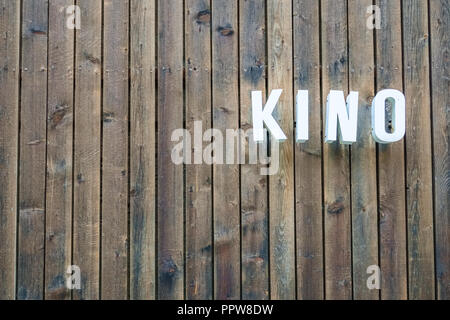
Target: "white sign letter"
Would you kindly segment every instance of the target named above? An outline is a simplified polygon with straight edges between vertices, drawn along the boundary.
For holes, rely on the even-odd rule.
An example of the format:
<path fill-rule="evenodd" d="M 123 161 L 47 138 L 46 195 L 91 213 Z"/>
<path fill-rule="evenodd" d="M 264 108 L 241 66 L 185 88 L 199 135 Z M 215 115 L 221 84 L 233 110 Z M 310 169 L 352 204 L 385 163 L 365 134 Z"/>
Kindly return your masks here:
<path fill-rule="evenodd" d="M 339 122 L 340 143 L 345 144 L 351 144 L 356 141 L 357 135 L 358 104 L 358 92 L 350 92 L 350 94 L 347 98 L 347 104 L 345 100 L 343 91 L 331 90 L 327 98 L 326 119 L 325 142 L 330 143 L 336 141 L 337 126 L 338 120 Z"/>
<path fill-rule="evenodd" d="M 306 142 L 309 138 L 309 107 L 308 90 L 299 90 L 297 94 L 296 105 L 296 141 L 301 143 Z"/>
<path fill-rule="evenodd" d="M 262 91 L 252 91 L 252 114 L 254 130 L 253 129 L 254 134 L 253 136 L 255 142 L 260 142 L 264 141 L 264 123 L 275 139 L 280 140 L 286 140 L 287 138 L 278 124 L 273 117 L 272 114 L 281 95 L 283 89 L 277 89 L 272 91 L 266 104 L 263 111 L 262 100 Z"/>
<path fill-rule="evenodd" d="M 406 126 L 405 101 L 405 96 L 400 91 L 392 89 L 387 89 L 379 92 L 374 99 L 372 103 L 372 134 L 375 141 L 382 144 L 391 143 L 401 140 L 405 136 Z M 388 99 L 392 105 L 392 124 L 394 131 L 392 134 L 385 131 L 385 103 Z"/>

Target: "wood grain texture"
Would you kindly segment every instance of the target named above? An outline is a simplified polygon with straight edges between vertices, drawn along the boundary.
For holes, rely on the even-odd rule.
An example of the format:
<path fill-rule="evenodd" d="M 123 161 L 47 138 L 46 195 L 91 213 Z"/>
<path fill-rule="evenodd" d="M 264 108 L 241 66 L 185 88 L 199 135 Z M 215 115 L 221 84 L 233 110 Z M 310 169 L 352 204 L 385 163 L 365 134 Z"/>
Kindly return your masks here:
<path fill-rule="evenodd" d="M 250 136 L 244 140 L 241 146 L 246 152 L 246 164 L 241 166 L 241 194 L 242 270 L 242 299 L 261 300 L 269 298 L 269 272 L 268 263 L 269 259 L 268 236 L 268 177 L 260 174 L 261 165 L 249 164 L 249 149 L 252 137 Z M 240 93 L 240 127 L 244 130 L 252 129 L 251 92 L 255 90 L 262 91 L 264 97 L 266 93 L 266 17 L 265 12 L 266 8 L 265 1 L 261 0 L 240 1 L 240 24 Z M 259 149 L 267 150 L 267 140 L 264 145 L 259 145 Z"/>
<path fill-rule="evenodd" d="M 235 164 L 214 164 L 213 170 L 214 250 L 214 299 L 239 299 L 241 295 L 240 277 L 240 208 L 239 185 L 239 166 Z M 213 0 L 212 5 L 212 63 L 213 127 L 221 131 L 224 136 L 227 129 L 239 129 L 239 93 L 238 78 L 239 74 L 238 33 L 238 0 Z M 237 147 L 239 142 L 235 141 Z"/>
<path fill-rule="evenodd" d="M 42 299 L 44 294 L 45 223 L 46 139 L 47 89 L 47 49 L 48 27 L 48 0 L 42 0 L 36 1 L 26 0 L 22 2 L 22 75 L 21 86 L 28 89 L 22 91 L 21 96 L 19 182 L 19 205 L 17 281 L 17 299 L 24 300 L 31 300 Z"/>
<path fill-rule="evenodd" d="M 408 105 L 406 128 L 406 181 L 408 240 L 408 263 L 409 299 L 435 299 L 434 269 L 433 229 L 432 161 L 430 112 L 431 112 L 430 96 L 429 43 L 427 11 L 428 12 L 427 2 L 416 0 L 403 0 L 402 4 L 403 20 L 404 84 L 406 100 Z"/>
<path fill-rule="evenodd" d="M 278 122 L 286 135 L 288 139 L 279 145 L 280 166 L 278 172 L 269 178 L 270 251 L 271 265 L 270 263 L 271 299 L 279 300 L 296 298 L 295 271 L 295 214 L 294 141 L 294 124 L 292 81 L 293 77 L 292 34 L 292 1 L 288 0 L 275 1 L 269 0 L 267 4 L 268 60 L 268 94 L 275 89 L 283 89 L 283 93 L 274 112 L 274 117 Z"/>
<path fill-rule="evenodd" d="M 76 31 L 75 100 L 74 175 L 73 234 L 73 264 L 80 267 L 81 275 L 81 290 L 73 290 L 73 299 L 100 299 L 100 192 L 101 170 L 101 140 L 102 48 L 102 1 L 96 0 L 79 0 L 76 4 L 80 7 L 82 20 L 81 29 Z"/>
<path fill-rule="evenodd" d="M 183 128 L 183 116 L 184 112 L 183 89 L 183 2 L 176 0 L 159 0 L 157 5 L 158 31 L 158 132 L 158 227 L 158 299 L 184 299 L 184 231 L 183 166 L 174 164 L 171 159 L 171 150 L 173 146 L 171 139 L 173 130 Z"/>
<path fill-rule="evenodd" d="M 0 300 L 15 300 L 16 292 L 16 244 L 17 210 L 18 137 L 19 127 L 19 91 L 20 63 L 20 42 L 21 38 L 20 29 L 20 3 L 16 1 L 2 0 L 0 4 L 0 32 L 2 36 L 0 40 L 0 180 L 2 184 L 0 192 Z"/>
<path fill-rule="evenodd" d="M 407 299 L 406 223 L 405 177 L 404 144 L 403 140 L 392 144 L 378 144 L 378 151 L 379 234 L 379 245 L 380 267 L 382 272 L 381 283 L 381 299 L 386 300 L 394 299 L 399 300 Z M 376 37 L 376 74 L 377 92 L 383 89 L 395 89 L 403 92 L 402 70 L 401 15 L 401 5 L 400 1 L 378 0 L 376 3 L 381 11 L 381 29 L 375 31 Z"/>
<path fill-rule="evenodd" d="M 213 267 L 212 258 L 213 252 L 212 213 L 212 166 L 195 159 L 195 151 L 202 153 L 203 148 L 197 150 L 196 141 L 200 141 L 198 145 L 203 146 L 203 132 L 211 127 L 211 11 L 210 0 L 187 0 L 185 4 L 185 45 L 186 75 L 186 128 L 191 134 L 193 145 L 191 149 L 194 165 L 186 167 L 186 281 L 186 298 L 206 300 L 213 298 Z M 202 130 L 195 126 L 201 123 Z"/>
<path fill-rule="evenodd" d="M 449 110 L 450 102 L 449 90 L 450 86 L 450 67 L 449 52 L 450 42 L 449 38 L 450 30 L 450 5 L 448 1 L 442 0 L 431 0 L 430 5 L 430 18 L 431 55 L 432 121 L 433 132 L 434 178 L 435 239 L 437 294 L 436 298 L 443 300 L 450 300 L 450 185 L 450 160 L 449 156 L 450 148 L 450 114 Z"/>
<path fill-rule="evenodd" d="M 102 162 L 102 199 L 101 270 L 101 299 L 126 299 L 128 287 L 128 168 L 128 97 L 129 25 L 129 0 L 104 0 L 103 60 L 103 98 L 102 121 L 103 125 Z"/>
<path fill-rule="evenodd" d="M 351 258 L 352 254 L 351 239 L 351 216 L 350 163 L 349 146 L 341 145 L 339 140 L 330 144 L 324 143 L 323 147 L 324 193 L 325 254 L 325 285 L 326 299 L 352 299 L 352 265 Z M 347 33 L 347 1 L 322 0 L 321 7 L 322 13 L 322 100 L 325 106 L 329 90 L 341 90 L 348 94 L 348 67 L 349 62 L 347 48 L 348 44 Z M 323 114 L 324 120 L 326 108 L 323 108 Z"/>
<path fill-rule="evenodd" d="M 375 94 L 374 55 L 374 31 L 366 27 L 366 9 L 372 5 L 372 0 L 348 0 L 348 18 L 349 66 L 350 70 L 349 79 L 349 91 L 359 91 L 358 126 L 357 142 L 351 145 L 351 183 L 352 213 L 352 228 L 353 298 L 357 300 L 379 300 L 379 290 L 369 290 L 367 286 L 367 278 L 371 275 L 366 273 L 369 266 L 378 265 L 378 231 L 377 224 L 378 220 L 377 195 L 377 176 L 376 143 L 372 137 L 371 128 L 371 119 L 372 101 Z"/>
<path fill-rule="evenodd" d="M 72 251 L 72 180 L 73 168 L 72 164 L 73 156 L 73 131 L 74 43 L 74 30 L 67 28 L 65 9 L 74 4 L 74 0 L 59 0 L 49 2 L 49 7 L 48 82 L 47 149 L 47 174 L 46 197 L 46 235 L 45 270 L 45 298 L 54 300 L 71 299 L 71 293 L 66 286 L 66 270 L 71 265 Z"/>
<path fill-rule="evenodd" d="M 296 0 L 293 7 L 294 23 L 293 27 L 294 33 L 294 95 L 299 90 L 309 90 L 309 140 L 304 143 L 296 143 L 295 154 L 296 225 L 297 261 L 297 298 L 303 300 L 324 300 L 323 220 L 322 191 L 322 135 L 317 133 L 322 131 L 321 120 L 320 44 L 320 5 L 319 1 L 301 0 Z"/>
<path fill-rule="evenodd" d="M 130 25 L 130 75 L 131 79 L 130 90 L 130 258 L 130 299 L 155 299 L 156 295 L 156 231 L 155 227 L 156 209 L 156 86 L 156 0 L 131 0 Z"/>
<path fill-rule="evenodd" d="M 448 42 L 450 8 L 447 0 L 15 0 L 0 0 L 0 217 L 0 299 L 209 299 L 384 299 L 449 299 L 450 234 L 449 195 L 449 108 Z M 265 176 L 267 155 L 274 155 L 278 146 L 269 133 L 265 142 L 257 145 L 259 162 L 249 164 L 254 145 L 247 131 L 253 127 L 251 91 L 262 91 L 266 101 L 272 89 L 284 90 L 273 114 L 289 140 L 279 143 L 280 166 L 273 176 Z M 370 134 L 372 96 L 384 89 L 396 89 L 406 94 L 407 137 L 393 144 L 376 144 Z M 352 146 L 322 143 L 326 102 L 330 90 L 359 91 L 358 139 Z M 295 99 L 299 90 L 309 90 L 309 141 L 295 142 Z M 171 137 L 177 128 L 191 134 L 191 146 L 186 149 L 193 163 L 176 165 L 171 158 L 182 144 Z M 367 289 L 367 266 L 381 266 L 381 290 Z M 81 267 L 81 289 L 69 290 L 66 286 L 69 265 Z M 219 150 L 212 150 L 212 142 L 222 140 L 225 144 L 223 162 L 211 163 L 206 154 L 220 155 Z M 81 29 L 70 29 L 70 5 L 80 6 Z M 374 3 L 381 11 L 381 29 L 368 28 Z M 393 105 L 386 101 L 386 130 L 392 130 Z M 203 133 L 212 127 L 218 131 L 203 142 Z M 195 151 L 207 151 L 198 158 Z"/>

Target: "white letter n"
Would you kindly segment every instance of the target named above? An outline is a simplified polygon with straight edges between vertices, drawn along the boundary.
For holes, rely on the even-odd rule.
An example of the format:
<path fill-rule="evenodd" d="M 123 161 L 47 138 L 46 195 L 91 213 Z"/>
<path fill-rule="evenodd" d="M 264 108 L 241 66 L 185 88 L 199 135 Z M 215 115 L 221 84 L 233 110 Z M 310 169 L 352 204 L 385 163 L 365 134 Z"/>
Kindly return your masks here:
<path fill-rule="evenodd" d="M 286 140 L 287 138 L 278 124 L 273 117 L 272 114 L 282 93 L 282 89 L 277 89 L 272 91 L 266 104 L 263 111 L 262 100 L 262 91 L 252 91 L 252 107 L 253 129 L 253 136 L 255 142 L 260 142 L 264 141 L 264 123 L 275 139 L 280 140 Z"/>
<path fill-rule="evenodd" d="M 344 144 L 351 144 L 356 141 L 357 135 L 358 105 L 358 92 L 351 92 L 347 99 L 347 104 L 345 100 L 343 91 L 331 90 L 327 98 L 326 119 L 325 142 L 331 143 L 337 140 L 337 123 L 339 123 L 340 142 Z"/>

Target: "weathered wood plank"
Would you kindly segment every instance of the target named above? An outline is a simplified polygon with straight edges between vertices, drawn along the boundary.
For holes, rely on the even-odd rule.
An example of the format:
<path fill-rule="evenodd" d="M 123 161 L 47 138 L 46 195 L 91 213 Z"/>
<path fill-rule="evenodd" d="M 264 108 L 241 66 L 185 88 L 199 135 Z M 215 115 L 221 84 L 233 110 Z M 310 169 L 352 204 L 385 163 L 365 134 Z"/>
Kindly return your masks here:
<path fill-rule="evenodd" d="M 292 34 L 292 1 L 288 0 L 277 1 L 271 0 L 267 1 L 268 41 L 268 94 L 275 89 L 284 89 L 274 113 L 274 117 L 282 128 L 288 139 L 279 145 L 280 166 L 277 173 L 269 178 L 269 204 L 270 226 L 270 253 L 271 261 L 270 265 L 271 293 L 271 298 L 276 300 L 281 299 L 295 299 L 296 295 L 295 276 L 295 211 L 294 168 L 293 91 L 292 81 L 293 77 Z"/>
<path fill-rule="evenodd" d="M 349 79 L 349 91 L 359 91 L 358 126 L 357 142 L 351 145 L 351 178 L 352 216 L 353 298 L 357 300 L 379 300 L 379 290 L 369 290 L 367 286 L 367 267 L 378 264 L 378 236 L 377 177 L 376 144 L 372 137 L 371 130 L 371 105 L 374 94 L 374 83 L 375 77 L 374 72 L 374 32 L 366 26 L 367 8 L 372 5 L 372 0 L 348 0 L 348 8 L 349 66 L 350 70 Z"/>
<path fill-rule="evenodd" d="M 240 299 L 240 239 L 239 166 L 235 164 L 214 164 L 213 169 L 214 184 L 213 188 L 214 232 L 214 298 L 219 299 Z M 213 81 L 212 85 L 213 99 L 213 126 L 225 135 L 226 129 L 238 129 L 239 123 L 239 96 L 238 77 L 239 73 L 238 66 L 239 59 L 238 52 L 238 2 L 234 0 L 213 0 L 212 5 L 212 43 Z M 235 140 L 236 146 L 239 142 Z"/>
<path fill-rule="evenodd" d="M 104 0 L 104 29 L 103 33 L 104 41 L 103 57 L 104 61 L 103 72 L 103 126 L 102 195 L 101 272 L 101 299 L 127 299 L 128 257 L 128 97 L 129 15 L 129 0 Z"/>
<path fill-rule="evenodd" d="M 100 286 L 99 282 L 100 276 L 100 190 L 101 150 L 101 89 L 102 67 L 102 1 L 96 0 L 77 0 L 81 10 L 81 29 L 76 31 L 75 102 L 74 180 L 73 233 L 73 264 L 79 266 L 81 270 L 81 290 L 73 290 L 73 299 L 98 299 L 100 295 Z"/>
<path fill-rule="evenodd" d="M 449 201 L 448 116 L 449 89 L 447 56 L 450 8 L 445 0 L 327 0 L 184 0 L 38 0 L 0 1 L 0 180 L 4 183 L 0 191 L 0 299 L 71 299 L 158 299 L 294 299 L 433 299 L 449 299 Z M 225 135 L 227 129 L 252 129 L 251 90 L 261 90 L 266 98 L 272 89 L 284 89 L 274 114 L 289 139 L 281 144 L 280 170 L 271 178 L 261 175 L 262 165 L 236 163 L 241 148 L 235 147 L 234 164 L 210 164 L 175 165 L 171 158 L 173 130 L 186 127 L 192 135 L 191 158 L 194 162 L 196 120 L 202 123 L 203 132 L 213 126 Z M 388 87 L 405 92 L 407 107 L 407 134 L 405 140 L 386 145 L 376 145 L 370 134 L 370 104 L 375 93 Z M 322 120 L 329 90 L 359 91 L 358 140 L 352 147 L 322 143 Z M 309 90 L 309 141 L 294 143 L 294 99 L 298 90 Z M 67 266 L 74 264 L 81 268 L 81 290 L 68 290 L 65 286 Z M 367 266 L 379 264 L 381 268 L 381 291 L 367 289 Z M 367 8 L 374 3 L 381 9 L 381 29 L 373 30 L 366 28 Z M 68 29 L 66 8 L 74 4 L 81 6 L 81 30 Z M 240 143 L 249 159 L 247 139 Z M 392 117 L 392 105 L 386 104 L 387 117 Z M 258 145 L 264 149 L 275 143 Z"/>
<path fill-rule="evenodd" d="M 186 295 L 186 299 L 212 299 L 213 295 L 212 235 L 212 166 L 203 163 L 192 154 L 194 164 L 186 167 Z M 185 46 L 186 72 L 186 128 L 190 133 L 193 141 L 192 153 L 196 151 L 202 153 L 202 149 L 196 150 L 195 134 L 199 135 L 200 145 L 203 145 L 203 131 L 207 129 L 211 128 L 211 15 L 210 0 L 187 0 L 185 4 Z M 202 132 L 196 134 L 196 122 L 201 124 Z"/>
<path fill-rule="evenodd" d="M 427 2 L 416 0 L 403 0 L 402 10 L 403 14 L 403 38 L 405 95 L 408 106 L 406 130 L 406 174 L 408 237 L 408 262 L 409 299 L 433 299 L 435 295 L 434 268 L 433 225 L 432 162 L 430 108 L 429 54 L 428 23 L 427 15 L 428 11 Z"/>
<path fill-rule="evenodd" d="M 171 151 L 173 144 L 171 137 L 173 130 L 183 128 L 183 8 L 183 2 L 176 0 L 158 0 L 158 7 L 158 144 L 158 251 L 158 299 L 182 299 L 184 295 L 184 231 L 183 166 L 173 164 L 171 157 Z"/>
<path fill-rule="evenodd" d="M 294 3 L 294 24 L 293 28 L 294 36 L 294 94 L 299 90 L 309 90 L 309 140 L 304 143 L 297 143 L 295 150 L 296 204 L 297 282 L 297 298 L 303 300 L 319 300 L 324 298 L 323 266 L 323 217 L 322 194 L 322 169 L 321 160 L 322 154 L 321 123 L 320 44 L 319 1 L 297 0 Z"/>
<path fill-rule="evenodd" d="M 449 38 L 450 30 L 450 3 L 445 0 L 434 0 L 430 2 L 430 20 L 432 83 L 432 101 L 434 156 L 434 180 L 435 222 L 435 238 L 437 293 L 437 298 L 443 300 L 450 300 L 450 156 L 449 158 L 450 146 L 450 114 L 449 110 L 450 102 L 450 61 L 448 57 L 448 51 L 450 47 L 450 42 Z"/>
<path fill-rule="evenodd" d="M 406 248 L 405 166 L 404 159 L 404 140 L 391 144 L 378 144 L 378 164 L 379 220 L 379 244 L 380 268 L 382 273 L 381 282 L 381 299 L 385 300 L 396 299 L 407 299 L 407 271 Z M 376 4 L 380 7 L 381 29 L 376 30 L 376 74 L 377 92 L 383 89 L 395 89 L 403 91 L 402 69 L 401 16 L 401 5 L 400 1 L 377 0 Z"/>
<path fill-rule="evenodd" d="M 268 239 L 268 178 L 260 174 L 261 165 L 249 164 L 249 159 L 246 164 L 241 166 L 241 187 L 242 261 L 242 299 L 261 300 L 269 298 Z M 240 1 L 240 50 L 240 120 L 240 127 L 244 130 L 252 129 L 251 96 L 251 91 L 255 90 L 262 91 L 264 97 L 266 93 L 266 29 L 265 0 Z M 244 140 L 241 146 L 247 152 L 246 159 L 248 159 L 249 144 L 248 140 Z M 268 149 L 263 145 L 258 147 Z"/>
<path fill-rule="evenodd" d="M 155 0 L 131 0 L 130 27 L 131 80 L 130 97 L 130 239 L 130 299 L 156 299 L 156 244 L 155 240 L 156 196 L 155 176 L 156 162 L 156 73 L 156 5 Z"/>
<path fill-rule="evenodd" d="M 15 298 L 16 286 L 15 282 L 16 276 L 16 247 L 17 195 L 18 137 L 19 127 L 18 123 L 19 115 L 19 96 L 20 48 L 20 5 L 19 1 L 1 0 L 0 5 L 0 32 L 2 36 L 0 40 L 0 180 L 2 184 L 0 192 L 0 300 L 11 300 Z"/>
<path fill-rule="evenodd" d="M 46 151 L 47 57 L 48 17 L 48 0 L 35 1 L 31 0 L 24 0 L 22 10 L 22 71 L 21 112 L 19 180 L 19 210 L 18 243 L 17 288 L 17 299 L 42 299 L 44 292 L 45 221 L 45 191 L 46 169 Z"/>
<path fill-rule="evenodd" d="M 331 144 L 323 143 L 324 196 L 325 248 L 325 290 L 327 299 L 352 299 L 351 252 L 351 213 L 350 190 L 349 146 L 341 145 L 339 140 Z M 347 1 L 341 0 L 322 0 L 321 6 L 322 12 L 322 84 L 322 100 L 325 104 L 330 90 L 342 90 L 348 95 L 348 55 L 347 48 L 348 44 L 347 33 Z M 324 119 L 326 111 L 323 107 Z"/>
<path fill-rule="evenodd" d="M 49 67 L 48 84 L 47 149 L 47 174 L 46 197 L 46 228 L 45 273 L 45 299 L 71 299 L 71 293 L 66 286 L 66 270 L 71 265 L 72 229 L 72 173 L 73 129 L 73 90 L 74 80 L 73 76 L 74 58 L 74 30 L 67 28 L 65 9 L 74 4 L 74 0 L 59 0 L 49 2 L 49 26 L 48 63 Z"/>

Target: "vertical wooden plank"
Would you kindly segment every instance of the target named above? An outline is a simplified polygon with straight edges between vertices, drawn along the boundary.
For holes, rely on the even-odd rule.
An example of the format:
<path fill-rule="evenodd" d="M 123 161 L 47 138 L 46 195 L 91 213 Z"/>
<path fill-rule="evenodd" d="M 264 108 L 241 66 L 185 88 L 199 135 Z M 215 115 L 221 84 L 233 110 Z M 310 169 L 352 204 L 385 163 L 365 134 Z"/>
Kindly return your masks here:
<path fill-rule="evenodd" d="M 156 21 L 156 5 L 155 0 L 131 0 L 131 9 L 130 20 L 131 24 L 130 37 L 131 70 L 130 115 L 130 231 L 131 246 L 130 251 L 130 299 L 156 299 L 156 279 L 155 264 L 156 254 L 155 231 L 156 191 L 155 187 L 156 151 L 156 84 L 155 80 L 156 74 Z"/>
<path fill-rule="evenodd" d="M 47 146 L 46 229 L 45 282 L 45 299 L 71 299 L 71 293 L 66 286 L 66 271 L 71 262 L 72 230 L 72 173 L 73 125 L 73 84 L 74 48 L 74 30 L 67 28 L 65 9 L 74 4 L 74 0 L 59 0 L 49 2 L 49 29 L 48 62 L 49 66 L 48 85 Z"/>
<path fill-rule="evenodd" d="M 296 295 L 295 276 L 295 234 L 294 165 L 293 94 L 293 88 L 292 81 L 293 77 L 292 34 L 292 1 L 288 0 L 275 1 L 269 0 L 267 4 L 268 38 L 268 94 L 275 89 L 284 89 L 274 113 L 275 118 L 287 136 L 287 140 L 281 143 L 279 147 L 280 167 L 277 173 L 269 178 L 270 251 L 271 261 L 270 265 L 271 281 L 271 298 L 277 300 L 295 299 Z"/>
<path fill-rule="evenodd" d="M 379 291 L 367 289 L 367 268 L 372 265 L 378 265 L 378 235 L 377 180 L 376 145 L 371 133 L 371 105 L 374 95 L 374 32 L 366 26 L 367 10 L 372 4 L 372 0 L 348 0 L 349 40 L 349 91 L 359 91 L 358 126 L 357 142 L 351 146 L 351 172 L 352 222 L 353 286 L 353 298 L 359 300 L 379 300 Z"/>
<path fill-rule="evenodd" d="M 450 300 L 450 196 L 450 160 L 449 156 L 450 118 L 449 106 L 450 106 L 449 86 L 450 68 L 448 56 L 448 52 L 450 45 L 449 37 L 450 31 L 450 5 L 448 1 L 442 0 L 434 0 L 429 2 L 430 6 L 430 22 L 432 78 L 432 101 L 434 157 L 434 198 L 435 202 L 436 266 L 437 292 L 437 298 L 443 300 Z"/>
<path fill-rule="evenodd" d="M 200 164 L 195 163 L 186 167 L 186 295 L 186 299 L 212 299 L 213 295 L 212 235 L 212 166 L 205 164 Z M 211 128 L 211 17 L 210 0 L 186 0 L 185 5 L 185 44 L 186 70 L 186 128 L 195 140 L 196 133 L 203 142 L 203 130 Z M 201 129 L 195 127 L 195 122 L 200 122 L 203 129 L 202 132 L 194 132 Z M 192 151 L 202 152 L 202 150 L 195 150 L 195 143 Z"/>
<path fill-rule="evenodd" d="M 100 241 L 100 198 L 101 130 L 101 88 L 102 66 L 102 0 L 77 0 L 81 10 L 81 29 L 76 32 L 75 106 L 74 176 L 73 237 L 73 264 L 79 266 L 81 270 L 81 290 L 73 290 L 73 299 L 99 299 L 99 269 L 100 263 L 99 259 Z"/>
<path fill-rule="evenodd" d="M 18 141 L 19 94 L 20 28 L 20 5 L 19 1 L 1 0 L 0 5 L 0 32 L 2 36 L 0 40 L 0 162 L 0 180 L 2 184 L 0 192 L 0 300 L 11 300 L 15 298 L 16 250 L 17 175 Z"/>
<path fill-rule="evenodd" d="M 158 0 L 158 119 L 158 250 L 158 299 L 182 299 L 184 295 L 184 258 L 183 249 L 184 231 L 183 166 L 174 164 L 171 159 L 171 149 L 173 145 L 171 138 L 173 130 L 183 128 L 183 14 L 183 2 L 176 0 Z"/>
<path fill-rule="evenodd" d="M 128 54 L 129 0 L 104 0 L 104 42 L 103 57 L 104 61 L 103 72 L 103 130 L 102 195 L 102 235 L 101 246 L 101 299 L 127 299 L 128 257 Z"/>
<path fill-rule="evenodd" d="M 403 0 L 403 35 L 405 96 L 408 106 L 406 130 L 406 174 L 408 234 L 409 299 L 433 299 L 435 295 L 433 231 L 433 210 L 431 138 L 429 68 L 428 13 L 427 2 L 418 0 Z"/>
<path fill-rule="evenodd" d="M 24 0 L 22 11 L 22 77 L 20 147 L 19 202 L 18 251 L 17 288 L 17 299 L 42 299 L 44 292 L 45 218 L 45 188 L 46 152 L 47 58 L 48 12 L 48 0 L 35 1 L 31 0 Z"/>
<path fill-rule="evenodd" d="M 216 299 L 240 299 L 240 231 L 239 166 L 235 164 L 215 164 L 213 171 L 214 187 L 213 191 L 214 197 L 213 204 L 214 216 L 214 286 Z M 226 129 L 238 129 L 239 121 L 238 50 L 238 4 L 236 0 L 214 0 L 212 4 L 213 26 L 212 46 L 213 76 L 212 90 L 213 94 L 213 126 L 225 135 Z"/>
<path fill-rule="evenodd" d="M 293 9 L 294 15 L 294 94 L 299 90 L 309 90 L 309 124 L 310 136 L 308 141 L 304 143 L 296 143 L 295 154 L 296 202 L 297 281 L 297 298 L 303 300 L 319 300 L 324 298 L 323 271 L 323 217 L 322 194 L 322 172 L 321 159 L 322 155 L 321 128 L 320 55 L 320 5 L 319 1 L 301 0 L 295 0 Z"/>
<path fill-rule="evenodd" d="M 323 147 L 324 188 L 325 224 L 325 290 L 327 299 L 352 299 L 351 251 L 351 215 L 350 188 L 349 147 L 341 144 L 339 140 L 331 144 L 325 143 Z M 322 59 L 323 71 L 322 75 L 323 91 L 322 100 L 325 104 L 330 90 L 343 90 L 346 96 L 348 92 L 348 77 L 347 0 L 322 0 Z M 326 111 L 324 107 L 324 117 Z"/>
<path fill-rule="evenodd" d="M 261 300 L 269 298 L 268 241 L 268 177 L 260 175 L 261 166 L 247 163 L 241 166 L 241 191 L 242 255 L 242 299 Z M 262 91 L 265 97 L 266 91 L 265 81 L 266 75 L 266 25 L 265 0 L 240 1 L 240 50 L 240 126 L 244 131 L 253 128 L 251 109 L 251 91 Z M 248 140 L 245 140 L 242 146 L 247 154 L 249 149 Z"/>
<path fill-rule="evenodd" d="M 381 300 L 394 300 L 407 299 L 406 227 L 404 142 L 403 140 L 392 144 L 378 144 L 378 171 L 379 215 L 379 244 L 380 268 L 382 272 L 381 283 Z M 401 16 L 401 1 L 377 0 L 376 5 L 380 8 L 381 29 L 375 31 L 376 37 L 376 74 L 377 92 L 384 89 L 395 89 L 403 92 L 402 69 Z"/>

